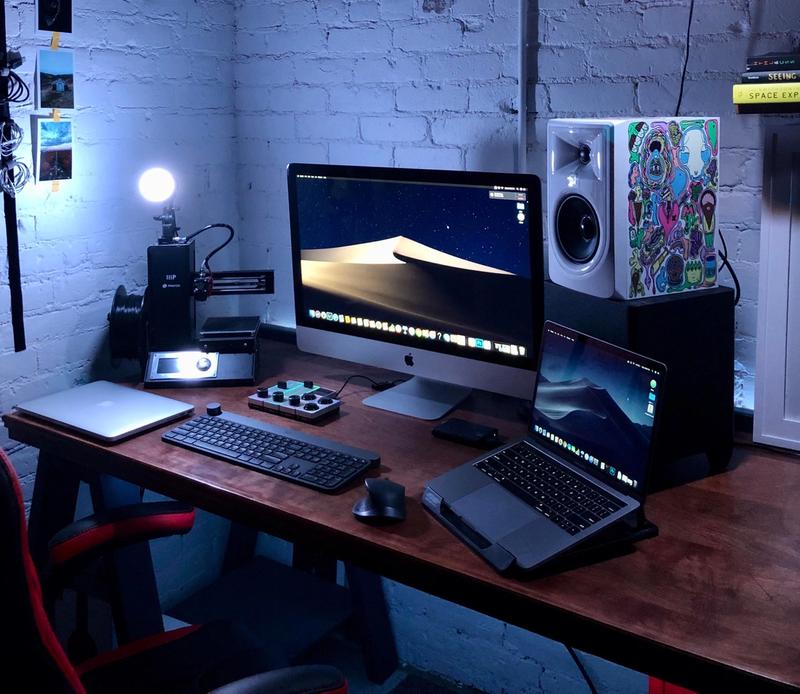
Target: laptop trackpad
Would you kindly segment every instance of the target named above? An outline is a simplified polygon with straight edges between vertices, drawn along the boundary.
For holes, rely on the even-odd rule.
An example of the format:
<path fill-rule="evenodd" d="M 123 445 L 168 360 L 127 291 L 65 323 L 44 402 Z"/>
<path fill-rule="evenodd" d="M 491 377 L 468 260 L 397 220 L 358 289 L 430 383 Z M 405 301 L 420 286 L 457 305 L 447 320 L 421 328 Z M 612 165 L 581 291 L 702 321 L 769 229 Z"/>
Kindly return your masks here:
<path fill-rule="evenodd" d="M 451 509 L 476 530 L 492 542 L 496 541 L 530 522 L 536 512 L 514 496 L 498 485 L 491 483 L 457 500 L 450 505 Z"/>

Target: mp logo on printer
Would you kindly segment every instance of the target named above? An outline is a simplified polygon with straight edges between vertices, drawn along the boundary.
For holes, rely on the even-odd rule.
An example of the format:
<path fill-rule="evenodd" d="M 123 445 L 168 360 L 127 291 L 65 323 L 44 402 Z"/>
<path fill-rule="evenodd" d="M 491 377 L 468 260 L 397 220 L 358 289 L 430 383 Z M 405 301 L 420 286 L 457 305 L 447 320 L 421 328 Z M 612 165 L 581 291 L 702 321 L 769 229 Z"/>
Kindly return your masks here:
<path fill-rule="evenodd" d="M 180 288 L 180 283 L 170 284 L 168 283 L 177 279 L 177 274 L 168 274 L 164 276 L 166 281 L 162 285 L 162 289 L 171 288 Z"/>

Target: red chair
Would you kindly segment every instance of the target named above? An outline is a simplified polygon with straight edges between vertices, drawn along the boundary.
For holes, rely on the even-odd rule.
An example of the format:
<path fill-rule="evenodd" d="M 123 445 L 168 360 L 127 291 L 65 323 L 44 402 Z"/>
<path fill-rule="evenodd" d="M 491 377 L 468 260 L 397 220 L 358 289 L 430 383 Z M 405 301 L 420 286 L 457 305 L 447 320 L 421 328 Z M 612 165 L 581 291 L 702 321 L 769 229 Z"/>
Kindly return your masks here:
<path fill-rule="evenodd" d="M 222 694 L 347 694 L 347 682 L 339 671 L 330 666 L 303 666 L 271 670 L 270 654 L 242 628 L 226 623 L 190 626 L 141 639 L 73 666 L 55 635 L 45 609 L 39 577 L 29 552 L 23 500 L 17 477 L 6 454 L 0 448 L 0 594 L 3 600 L 3 646 L 0 650 L 0 660 L 6 683 L 19 682 L 9 690 L 80 694 L 87 692 L 197 694 L 213 691 Z M 59 570 L 65 573 L 103 550 L 166 535 L 189 532 L 195 516 L 192 508 L 176 502 L 157 502 L 126 507 L 78 521 L 57 535 L 51 543 L 51 559 Z"/>
<path fill-rule="evenodd" d="M 689 690 L 651 676 L 649 679 L 648 694 L 696 694 L 693 690 Z"/>

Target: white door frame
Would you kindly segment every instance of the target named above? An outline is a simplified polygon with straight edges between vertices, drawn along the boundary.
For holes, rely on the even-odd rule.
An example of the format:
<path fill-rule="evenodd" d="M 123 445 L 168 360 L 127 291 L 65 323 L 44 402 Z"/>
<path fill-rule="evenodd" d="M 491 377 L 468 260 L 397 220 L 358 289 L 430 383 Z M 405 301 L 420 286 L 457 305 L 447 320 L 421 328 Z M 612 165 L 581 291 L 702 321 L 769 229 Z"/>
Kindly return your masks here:
<path fill-rule="evenodd" d="M 758 312 L 754 417 L 754 441 L 800 451 L 800 124 L 792 123 L 769 128 L 766 134 L 760 241 Z"/>

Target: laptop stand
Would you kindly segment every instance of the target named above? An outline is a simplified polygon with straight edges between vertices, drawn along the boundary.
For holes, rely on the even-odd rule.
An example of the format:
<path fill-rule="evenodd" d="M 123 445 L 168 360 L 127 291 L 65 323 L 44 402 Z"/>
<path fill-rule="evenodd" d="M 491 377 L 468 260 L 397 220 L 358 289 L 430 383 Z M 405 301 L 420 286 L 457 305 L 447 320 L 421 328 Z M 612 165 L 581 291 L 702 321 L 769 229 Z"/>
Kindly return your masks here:
<path fill-rule="evenodd" d="M 541 567 L 526 575 L 538 577 L 549 575 L 590 565 L 601 561 L 631 553 L 634 548 L 634 543 L 657 536 L 659 531 L 657 526 L 646 519 L 643 512 L 637 512 L 633 520 L 622 520 L 604 529 L 591 539 L 560 555 Z"/>

